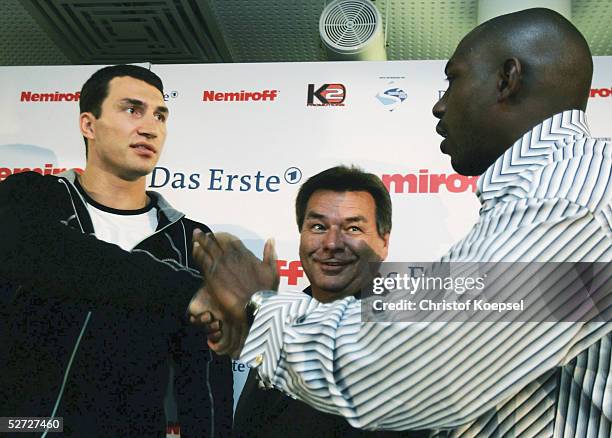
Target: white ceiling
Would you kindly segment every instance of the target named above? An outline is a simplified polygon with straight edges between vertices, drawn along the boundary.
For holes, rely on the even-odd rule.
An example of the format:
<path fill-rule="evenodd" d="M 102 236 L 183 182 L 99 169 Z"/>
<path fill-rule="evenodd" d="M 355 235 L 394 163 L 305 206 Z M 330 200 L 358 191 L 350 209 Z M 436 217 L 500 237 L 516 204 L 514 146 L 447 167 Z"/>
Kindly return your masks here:
<path fill-rule="evenodd" d="M 180 63 L 235 62 L 321 61 L 326 59 L 318 33 L 318 19 L 327 1 L 321 0 L 89 0 L 0 0 L 0 65 L 105 64 L 128 62 Z M 389 60 L 422 59 L 448 59 L 462 36 L 477 24 L 477 0 L 373 0 L 381 13 L 387 29 L 387 51 Z M 573 0 L 572 5 L 572 20 L 585 35 L 594 55 L 612 55 L 612 0 Z"/>

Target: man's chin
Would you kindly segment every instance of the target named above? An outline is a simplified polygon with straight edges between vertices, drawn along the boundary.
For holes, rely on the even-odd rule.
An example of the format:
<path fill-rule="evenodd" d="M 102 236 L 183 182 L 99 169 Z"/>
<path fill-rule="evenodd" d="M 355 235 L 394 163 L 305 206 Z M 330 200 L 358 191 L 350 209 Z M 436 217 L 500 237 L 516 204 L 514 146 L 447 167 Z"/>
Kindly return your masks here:
<path fill-rule="evenodd" d="M 476 175 L 473 168 L 475 163 L 470 162 L 466 162 L 466 161 L 456 156 L 451 155 L 451 166 L 455 172 L 463 176 L 472 176 Z"/>
<path fill-rule="evenodd" d="M 317 288 L 313 287 L 313 297 L 319 301 L 325 303 L 334 301 L 339 300 L 345 298 L 349 296 L 356 295 L 359 291 L 352 292 L 352 289 L 347 287 L 335 287 L 327 286 L 324 288 Z"/>
<path fill-rule="evenodd" d="M 136 181 L 151 174 L 155 167 L 144 167 L 146 168 L 136 167 L 138 168 L 125 169 L 121 176 L 121 178 L 127 181 Z"/>
<path fill-rule="evenodd" d="M 465 176 L 479 176 L 483 174 L 486 169 L 483 170 L 479 168 L 473 163 L 463 163 L 465 162 L 456 163 L 456 160 L 451 159 L 451 165 L 453 169 L 460 175 Z"/>

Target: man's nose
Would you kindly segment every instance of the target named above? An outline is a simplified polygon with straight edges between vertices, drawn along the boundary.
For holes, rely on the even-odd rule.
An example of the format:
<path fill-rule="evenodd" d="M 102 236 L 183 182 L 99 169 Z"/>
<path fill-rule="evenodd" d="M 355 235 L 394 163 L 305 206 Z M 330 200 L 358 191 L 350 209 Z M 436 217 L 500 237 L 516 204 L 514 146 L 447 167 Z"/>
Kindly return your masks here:
<path fill-rule="evenodd" d="M 342 233 L 340 229 L 336 227 L 331 227 L 325 234 L 323 243 L 324 245 L 324 249 L 332 251 L 344 248 L 344 241 Z"/>
<path fill-rule="evenodd" d="M 141 119 L 141 123 L 138 129 L 138 134 L 142 135 L 148 139 L 153 139 L 157 137 L 159 133 L 159 121 L 153 116 L 146 116 Z"/>
<path fill-rule="evenodd" d="M 446 92 L 445 92 L 432 108 L 432 112 L 434 116 L 438 119 L 440 119 L 443 117 L 446 110 Z"/>

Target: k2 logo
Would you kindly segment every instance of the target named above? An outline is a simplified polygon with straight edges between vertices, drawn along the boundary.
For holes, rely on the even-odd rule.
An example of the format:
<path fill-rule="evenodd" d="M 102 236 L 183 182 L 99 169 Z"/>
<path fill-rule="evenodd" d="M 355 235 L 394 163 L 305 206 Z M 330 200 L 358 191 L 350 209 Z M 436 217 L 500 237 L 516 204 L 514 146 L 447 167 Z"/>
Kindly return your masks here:
<path fill-rule="evenodd" d="M 336 83 L 337 84 L 324 84 L 317 89 L 315 89 L 315 84 L 308 84 L 307 106 L 344 106 L 344 101 L 346 97 L 346 89 L 344 85 Z M 315 98 L 319 101 L 315 104 L 314 98 Z"/>

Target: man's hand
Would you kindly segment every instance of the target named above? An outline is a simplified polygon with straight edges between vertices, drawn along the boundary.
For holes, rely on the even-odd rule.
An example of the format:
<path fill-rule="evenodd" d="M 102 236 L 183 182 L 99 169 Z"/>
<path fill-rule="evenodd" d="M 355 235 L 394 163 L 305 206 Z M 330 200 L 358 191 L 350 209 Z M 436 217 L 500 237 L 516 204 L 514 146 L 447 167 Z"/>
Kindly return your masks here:
<path fill-rule="evenodd" d="M 205 291 L 203 285 L 192 299 L 188 307 L 189 321 L 193 324 L 204 326 L 206 331 L 207 335 L 209 341 L 218 342 L 221 338 L 221 328 L 222 324 L 220 320 L 216 319 L 210 310 L 211 306 L 209 296 Z"/>
<path fill-rule="evenodd" d="M 235 358 L 239 356 L 249 329 L 246 317 L 245 307 L 252 295 L 259 290 L 276 290 L 279 282 L 276 266 L 276 257 L 273 242 L 268 240 L 264 248 L 264 260 L 260 260 L 247 249 L 238 238 L 226 233 L 215 235 L 211 233 L 205 234 L 196 229 L 193 236 L 194 244 L 193 253 L 196 261 L 200 266 L 205 285 L 197 292 L 189 306 L 190 320 L 195 323 L 206 324 L 209 330 L 209 346 L 219 354 L 228 354 Z"/>

